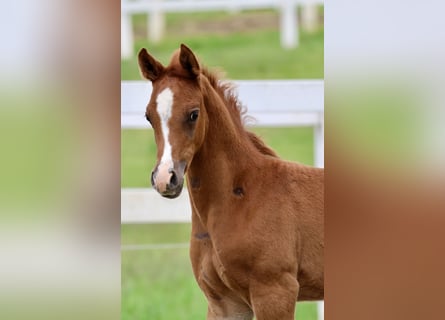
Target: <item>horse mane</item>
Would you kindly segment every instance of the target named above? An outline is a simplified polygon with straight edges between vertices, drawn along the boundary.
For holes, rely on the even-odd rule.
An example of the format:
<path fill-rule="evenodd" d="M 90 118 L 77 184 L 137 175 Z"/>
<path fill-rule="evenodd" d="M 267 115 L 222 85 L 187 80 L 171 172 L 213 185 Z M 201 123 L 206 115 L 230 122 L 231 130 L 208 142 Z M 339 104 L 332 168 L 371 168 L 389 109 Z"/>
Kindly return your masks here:
<path fill-rule="evenodd" d="M 255 148 L 263 154 L 275 157 L 278 157 L 274 151 L 263 142 L 261 138 L 252 132 L 245 129 L 245 123 L 252 119 L 252 117 L 246 115 L 247 110 L 240 102 L 236 93 L 234 84 L 230 82 L 220 80 L 216 72 L 211 72 L 207 67 L 202 67 L 201 72 L 207 79 L 210 84 L 225 103 L 235 125 L 241 132 L 246 134 L 248 138 Z"/>

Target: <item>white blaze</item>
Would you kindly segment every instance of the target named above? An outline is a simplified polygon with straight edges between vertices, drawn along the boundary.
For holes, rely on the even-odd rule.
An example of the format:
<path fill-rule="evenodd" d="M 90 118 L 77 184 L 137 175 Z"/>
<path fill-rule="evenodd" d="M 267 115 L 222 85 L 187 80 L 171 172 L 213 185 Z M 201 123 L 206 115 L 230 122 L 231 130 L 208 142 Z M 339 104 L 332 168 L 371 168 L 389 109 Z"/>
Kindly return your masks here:
<path fill-rule="evenodd" d="M 168 88 L 166 88 L 158 95 L 156 100 L 157 104 L 157 112 L 160 118 L 161 122 L 161 128 L 164 141 L 164 148 L 160 163 L 161 164 L 168 164 L 172 167 L 173 166 L 172 159 L 172 150 L 170 142 L 168 138 L 169 136 L 169 131 L 168 122 L 171 116 L 173 103 L 173 92 Z"/>

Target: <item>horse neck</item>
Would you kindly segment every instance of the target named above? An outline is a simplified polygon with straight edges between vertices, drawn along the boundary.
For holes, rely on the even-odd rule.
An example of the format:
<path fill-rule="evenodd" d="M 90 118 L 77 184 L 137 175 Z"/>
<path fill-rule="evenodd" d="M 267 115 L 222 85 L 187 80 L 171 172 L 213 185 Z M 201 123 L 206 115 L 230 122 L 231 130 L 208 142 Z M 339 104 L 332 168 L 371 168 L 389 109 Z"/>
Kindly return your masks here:
<path fill-rule="evenodd" d="M 204 102 L 208 120 L 204 143 L 196 153 L 190 166 L 189 177 L 200 180 L 200 184 L 212 187 L 214 189 L 208 192 L 218 192 L 217 188 L 228 188 L 227 184 L 233 184 L 233 180 L 250 166 L 254 165 L 258 160 L 258 151 L 249 139 L 244 129 L 235 124 L 224 101 L 211 85 L 206 81 L 204 81 Z"/>

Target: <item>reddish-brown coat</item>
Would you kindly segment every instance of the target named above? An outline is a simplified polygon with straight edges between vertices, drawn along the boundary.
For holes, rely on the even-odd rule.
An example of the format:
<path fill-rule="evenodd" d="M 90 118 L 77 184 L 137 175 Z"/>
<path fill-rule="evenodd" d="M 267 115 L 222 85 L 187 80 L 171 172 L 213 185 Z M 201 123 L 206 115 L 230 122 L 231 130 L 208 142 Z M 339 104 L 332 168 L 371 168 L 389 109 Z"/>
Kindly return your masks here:
<path fill-rule="evenodd" d="M 192 209 L 192 226 L 190 255 L 195 276 L 200 287 L 208 299 L 208 319 L 252 319 L 254 313 L 257 319 L 293 319 L 296 300 L 321 300 L 324 295 L 323 251 L 324 247 L 324 175 L 323 170 L 282 160 L 255 135 L 243 127 L 243 111 L 229 84 L 222 84 L 216 75 L 201 67 L 191 50 L 181 44 L 181 49 L 174 54 L 169 66 L 165 68 L 143 49 L 138 56 L 142 74 L 153 83 L 153 94 L 147 110 L 154 128 L 158 150 L 163 148 L 162 134 L 158 132 L 159 120 L 154 112 L 156 97 L 163 88 L 169 87 L 174 93 L 174 109 L 169 125 L 173 159 L 186 161 L 187 179 Z M 193 127 L 187 128 L 183 121 L 188 111 L 199 106 L 199 117 Z"/>

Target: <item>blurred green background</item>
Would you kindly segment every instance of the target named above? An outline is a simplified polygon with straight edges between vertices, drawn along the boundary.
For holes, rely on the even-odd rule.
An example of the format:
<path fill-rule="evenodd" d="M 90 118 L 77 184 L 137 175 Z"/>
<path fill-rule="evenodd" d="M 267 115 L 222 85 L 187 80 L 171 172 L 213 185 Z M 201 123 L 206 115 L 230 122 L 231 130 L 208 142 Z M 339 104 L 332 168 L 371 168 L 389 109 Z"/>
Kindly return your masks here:
<path fill-rule="evenodd" d="M 172 52 L 178 48 L 180 43 L 185 43 L 196 53 L 204 65 L 225 71 L 227 79 L 322 79 L 324 75 L 324 48 L 323 7 L 318 7 L 319 24 L 317 28 L 310 32 L 300 29 L 299 47 L 295 49 L 287 50 L 281 48 L 278 26 L 278 12 L 271 10 L 241 11 L 236 13 L 216 12 L 185 14 L 166 14 L 166 37 L 159 44 L 153 44 L 146 39 L 147 17 L 143 15 L 133 15 L 133 21 L 135 40 L 135 53 L 144 47 L 160 61 L 164 64 L 168 64 Z M 169 224 L 121 225 L 122 261 L 122 319 L 204 319 L 207 311 L 206 300 L 197 285 L 192 274 L 187 248 L 134 250 L 130 250 L 132 245 L 145 245 L 175 243 L 184 244 L 189 241 L 190 224 Z M 155 163 L 155 147 L 152 130 L 126 130 L 121 131 L 121 188 L 142 187 L 150 187 L 149 175 Z M 307 164 L 313 164 L 313 135 L 312 128 L 255 128 L 251 129 L 259 134 L 282 158 Z M 121 80 L 141 80 L 136 58 L 121 60 Z M 297 319 L 316 319 L 316 305 L 312 303 L 299 303 L 297 309 Z M 145 106 L 140 106 L 143 113 Z"/>

